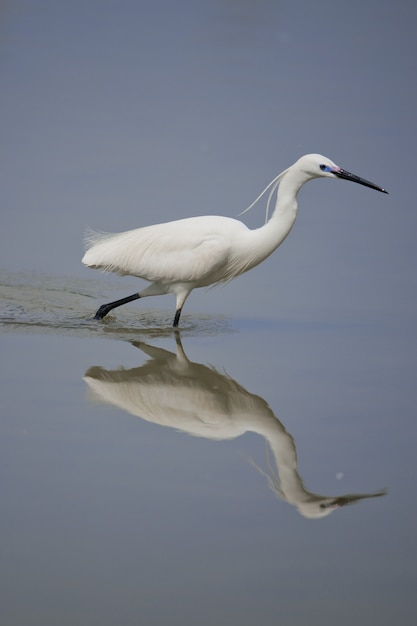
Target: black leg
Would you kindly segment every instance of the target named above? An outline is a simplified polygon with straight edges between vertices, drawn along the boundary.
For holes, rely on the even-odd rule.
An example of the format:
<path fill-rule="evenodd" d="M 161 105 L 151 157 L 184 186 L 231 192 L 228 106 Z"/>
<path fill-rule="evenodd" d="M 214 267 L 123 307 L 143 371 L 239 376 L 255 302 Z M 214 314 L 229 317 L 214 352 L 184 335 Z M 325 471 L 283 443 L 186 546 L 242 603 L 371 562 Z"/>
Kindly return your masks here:
<path fill-rule="evenodd" d="M 178 309 L 177 308 L 175 315 L 173 325 L 173 327 L 178 327 L 179 321 L 181 315 L 182 307 Z"/>
<path fill-rule="evenodd" d="M 102 305 L 97 311 L 94 317 L 94 319 L 98 320 L 104 317 L 113 309 L 120 306 L 137 299 L 141 296 L 137 293 L 132 295 L 116 301 L 106 304 Z"/>

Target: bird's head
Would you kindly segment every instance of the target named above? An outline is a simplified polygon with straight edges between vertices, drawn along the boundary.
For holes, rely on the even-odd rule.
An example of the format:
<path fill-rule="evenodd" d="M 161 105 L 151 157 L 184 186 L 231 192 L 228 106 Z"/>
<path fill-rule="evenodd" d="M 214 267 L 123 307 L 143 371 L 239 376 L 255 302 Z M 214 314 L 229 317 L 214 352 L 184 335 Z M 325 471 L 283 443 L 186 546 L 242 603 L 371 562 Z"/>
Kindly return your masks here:
<path fill-rule="evenodd" d="M 308 154 L 303 156 L 294 164 L 297 168 L 305 173 L 311 179 L 320 177 L 339 178 L 352 181 L 379 191 L 384 193 L 388 193 L 385 189 L 369 181 L 347 171 L 336 165 L 333 161 L 322 155 L 318 154 Z"/>

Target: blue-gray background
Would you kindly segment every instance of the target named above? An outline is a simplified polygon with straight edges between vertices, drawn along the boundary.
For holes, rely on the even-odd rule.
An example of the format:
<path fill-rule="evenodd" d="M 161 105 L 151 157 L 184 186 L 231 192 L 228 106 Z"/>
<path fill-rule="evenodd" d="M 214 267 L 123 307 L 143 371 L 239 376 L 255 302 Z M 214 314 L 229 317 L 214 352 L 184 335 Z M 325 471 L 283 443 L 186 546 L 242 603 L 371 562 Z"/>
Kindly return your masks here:
<path fill-rule="evenodd" d="M 1 531 L 4 624 L 250 624 L 372 624 L 412 623 L 415 618 L 415 440 L 416 205 L 415 194 L 417 7 L 413 2 L 225 0 L 172 2 L 12 0 L 0 3 L 0 94 L 1 123 L 0 206 L 2 456 L 5 466 Z M 345 182 L 314 181 L 301 191 L 298 222 L 284 245 L 261 266 L 222 289 L 194 292 L 185 306 L 182 339 L 190 360 L 217 367 L 266 400 L 296 441 L 300 473 L 311 490 L 326 493 L 367 492 L 388 486 L 388 496 L 339 511 L 325 520 L 307 523 L 293 508 L 277 501 L 246 459 L 253 456 L 260 465 L 264 456 L 262 438 L 252 436 L 218 444 L 156 427 L 114 408 L 88 403 L 82 378 L 90 365 L 136 367 L 141 355 L 122 339 L 140 338 L 175 352 L 175 341 L 164 331 L 175 304 L 170 296 L 130 305 L 101 327 L 87 319 L 100 303 L 136 291 L 137 279 L 107 277 L 81 267 L 84 227 L 115 231 L 210 212 L 233 216 L 250 204 L 266 183 L 305 152 L 321 152 L 341 166 L 388 188 L 388 196 Z M 242 218 L 251 226 L 262 224 L 264 215 L 260 206 Z"/>
<path fill-rule="evenodd" d="M 1 264 L 6 267 L 92 276 L 80 266 L 83 232 L 86 225 L 106 231 L 117 231 L 196 214 L 215 213 L 233 216 L 248 205 L 270 179 L 304 153 L 321 152 L 343 167 L 385 186 L 392 193 L 389 199 L 353 185 L 315 182 L 303 190 L 297 227 L 276 258 L 232 286 L 228 294 L 218 291 L 191 297 L 187 310 L 229 312 L 237 298 L 247 312 L 270 311 L 294 301 L 308 309 L 337 304 L 344 313 L 358 307 L 391 313 L 408 291 L 403 277 L 415 259 L 416 210 L 414 197 L 416 84 L 415 67 L 417 9 L 411 2 L 317 2 L 125 2 L 11 2 L 2 4 L 1 19 L 2 197 Z M 257 282 L 267 280 L 271 289 L 258 302 Z M 415 310 L 415 293 L 407 293 L 407 314 Z M 252 225 L 262 223 L 263 215 L 260 209 L 246 221 Z"/>

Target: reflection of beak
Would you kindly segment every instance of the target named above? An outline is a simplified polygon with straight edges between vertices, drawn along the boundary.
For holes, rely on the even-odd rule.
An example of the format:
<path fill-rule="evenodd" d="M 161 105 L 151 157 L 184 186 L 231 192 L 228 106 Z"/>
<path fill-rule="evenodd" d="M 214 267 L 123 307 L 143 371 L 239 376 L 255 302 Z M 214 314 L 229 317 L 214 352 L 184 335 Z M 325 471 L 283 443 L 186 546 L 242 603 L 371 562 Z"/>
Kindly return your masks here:
<path fill-rule="evenodd" d="M 320 508 L 324 510 L 329 509 L 335 509 L 339 508 L 344 505 L 340 502 L 343 498 L 341 496 L 340 498 L 336 498 L 327 502 L 323 503 L 320 504 Z"/>
<path fill-rule="evenodd" d="M 338 177 L 347 180 L 369 187 L 375 190 L 388 194 L 388 192 L 383 188 L 375 184 L 345 170 L 341 168 L 332 169 L 332 173 Z"/>
<path fill-rule="evenodd" d="M 387 494 L 387 490 L 383 490 L 372 494 L 359 495 L 349 494 L 331 499 L 327 502 L 320 505 L 320 508 L 325 509 L 329 508 L 334 509 L 342 507 L 356 502 L 360 500 L 374 497 L 378 497 L 383 496 Z"/>

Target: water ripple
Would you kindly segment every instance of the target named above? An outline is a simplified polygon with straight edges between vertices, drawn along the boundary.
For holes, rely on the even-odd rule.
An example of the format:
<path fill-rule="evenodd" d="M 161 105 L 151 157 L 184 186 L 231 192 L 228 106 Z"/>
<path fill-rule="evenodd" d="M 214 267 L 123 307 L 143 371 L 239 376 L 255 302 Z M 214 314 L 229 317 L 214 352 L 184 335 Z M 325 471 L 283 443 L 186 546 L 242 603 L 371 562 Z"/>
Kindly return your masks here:
<path fill-rule="evenodd" d="M 0 272 L 0 332 L 29 332 L 100 336 L 128 340 L 137 339 L 138 333 L 153 337 L 170 335 L 174 332 L 172 326 L 172 311 L 144 308 L 125 308 L 99 322 L 92 319 L 100 296 L 97 292 L 97 285 L 96 281 L 61 277 L 39 274 Z M 182 319 L 181 332 L 193 335 L 214 335 L 235 332 L 226 318 L 201 314 L 193 314 L 189 316 L 185 314 Z"/>

